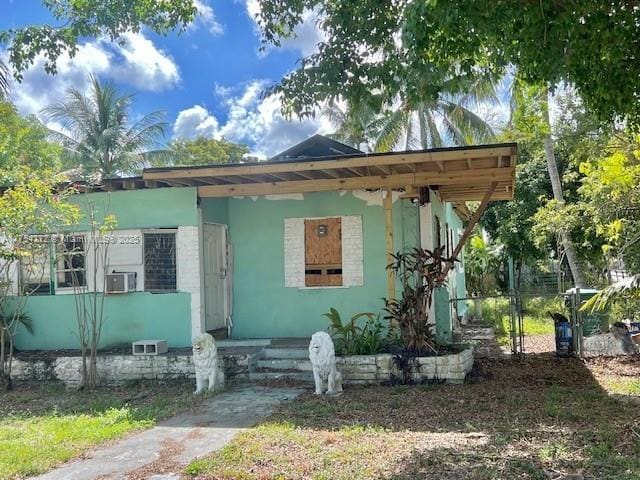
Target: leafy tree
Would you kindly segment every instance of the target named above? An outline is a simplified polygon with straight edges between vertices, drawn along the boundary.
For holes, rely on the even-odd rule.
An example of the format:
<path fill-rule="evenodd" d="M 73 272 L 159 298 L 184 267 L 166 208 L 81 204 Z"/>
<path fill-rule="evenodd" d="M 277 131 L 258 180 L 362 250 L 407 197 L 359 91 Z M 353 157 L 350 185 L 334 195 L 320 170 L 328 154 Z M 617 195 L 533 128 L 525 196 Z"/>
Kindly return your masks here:
<path fill-rule="evenodd" d="M 573 85 L 588 107 L 602 120 L 625 116 L 636 124 L 640 121 L 640 56 L 640 9 L 635 1 L 592 2 L 544 0 L 533 2 L 522 1 L 464 0 L 453 2 L 426 0 L 411 1 L 347 0 L 260 0 L 259 22 L 265 44 L 279 45 L 285 37 L 291 37 L 309 9 L 319 13 L 319 24 L 326 37 L 317 52 L 302 59 L 298 69 L 283 79 L 275 89 L 283 93 L 287 109 L 298 114 L 311 113 L 320 102 L 341 96 L 352 103 L 387 102 L 399 96 L 410 105 L 437 99 L 454 71 L 456 81 L 463 87 L 474 82 L 477 77 L 500 78 L 513 66 L 525 83 L 552 87 L 563 82 Z"/>
<path fill-rule="evenodd" d="M 23 167 L 28 167 L 32 170 L 39 171 L 45 170 L 57 172 L 60 168 L 61 147 L 47 140 L 49 130 L 34 117 L 22 118 L 11 104 L 0 101 L 0 185 L 4 186 L 17 183 L 24 174 Z"/>
<path fill-rule="evenodd" d="M 249 152 L 249 146 L 242 144 L 238 144 L 222 139 L 219 140 L 205 137 L 199 137 L 194 139 L 178 139 L 171 142 L 169 146 L 170 150 L 170 155 L 162 156 L 151 161 L 152 166 L 180 166 L 237 163 L 241 162 Z"/>
<path fill-rule="evenodd" d="M 527 137 L 541 144 L 549 178 L 554 201 L 552 205 L 563 209 L 565 202 L 562 180 L 557 160 L 555 140 L 552 135 L 552 127 L 549 111 L 549 90 L 545 87 L 526 84 L 517 78 L 514 87 L 514 97 L 515 108 L 513 115 L 513 125 Z M 552 231 L 556 233 L 561 242 L 576 286 L 584 287 L 587 283 L 575 248 L 571 227 L 566 223 L 556 224 Z"/>
<path fill-rule="evenodd" d="M 9 44 L 9 62 L 13 67 L 14 76 L 20 81 L 23 72 L 32 64 L 38 55 L 43 54 L 46 60 L 45 69 L 50 73 L 56 73 L 56 63 L 62 54 L 67 53 L 73 56 L 77 51 L 79 39 L 90 37 L 107 37 L 114 41 L 120 41 L 122 33 L 137 32 L 144 27 L 149 28 L 159 34 L 164 34 L 176 29 L 183 31 L 196 15 L 195 0 L 164 0 L 160 1 L 142 0 L 40 0 L 51 13 L 57 24 L 41 24 L 9 29 L 0 33 L 0 43 Z"/>
<path fill-rule="evenodd" d="M 505 253 L 514 259 L 517 281 L 524 265 L 532 266 L 538 260 L 554 256 L 561 233 L 566 232 L 570 234 L 577 258 L 586 275 L 591 275 L 590 282 L 598 280 L 592 277 L 606 265 L 601 249 L 603 239 L 598 233 L 579 191 L 585 176 L 579 171 L 579 165 L 588 160 L 600 157 L 611 135 L 611 127 L 602 125 L 585 108 L 578 98 L 571 92 L 555 96 L 557 118 L 552 126 L 547 127 L 541 113 L 539 89 L 525 88 L 516 93 L 516 104 L 511 125 L 502 135 L 502 139 L 519 142 L 519 152 L 514 199 L 508 202 L 497 202 L 489 206 L 482 220 L 482 224 L 492 238 L 499 240 L 505 247 Z M 547 171 L 548 163 L 545 141 L 552 132 L 553 152 L 564 200 L 562 204 L 555 200 L 550 179 Z"/>
<path fill-rule="evenodd" d="M 58 191 L 56 186 L 63 178 L 49 171 L 33 172 L 27 167 L 22 167 L 20 182 L 5 190 L 0 196 L 0 384 L 9 389 L 15 335 L 19 326 L 23 326 L 29 331 L 33 330 L 30 320 L 25 313 L 26 298 L 33 293 L 29 287 L 16 282 L 15 269 L 20 263 L 37 264 L 46 254 L 46 243 L 34 241 L 26 232 L 45 232 L 54 231 L 62 225 L 67 225 L 77 219 L 77 209 L 64 201 L 69 192 L 68 190 Z"/>
<path fill-rule="evenodd" d="M 519 153 L 518 164 L 516 168 L 516 187 L 513 200 L 505 202 L 494 202 L 489 205 L 482 217 L 481 224 L 491 237 L 503 245 L 505 255 L 514 259 L 516 289 L 520 284 L 523 267 L 532 265 L 549 254 L 546 245 L 542 248 L 535 241 L 532 231 L 534 224 L 534 216 L 541 204 L 541 198 L 548 198 L 551 194 L 551 188 L 546 169 L 544 158 L 532 155 L 533 146 L 527 142 L 519 143 Z"/>
<path fill-rule="evenodd" d="M 53 131 L 52 135 L 64 148 L 68 165 L 82 168 L 85 173 L 98 174 L 104 177 L 114 177 L 121 173 L 128 174 L 135 172 L 155 158 L 165 156 L 169 153 L 162 146 L 166 125 L 163 120 L 164 114 L 158 111 L 146 115 L 130 124 L 130 112 L 133 95 L 120 93 L 112 82 L 101 84 L 97 78 L 92 76 L 90 92 L 86 95 L 74 88 L 69 89 L 65 101 L 49 106 L 42 111 L 48 119 L 60 124 L 63 131 Z"/>
<path fill-rule="evenodd" d="M 9 387 L 15 334 L 21 325 L 30 332 L 33 326 L 24 311 L 26 299 L 32 293 L 27 285 L 16 284 L 16 264 L 36 265 L 46 252 L 47 247 L 45 243 L 33 241 L 26 233 L 56 231 L 60 226 L 67 225 L 77 219 L 77 209 L 64 201 L 70 191 L 58 186 L 64 179 L 58 173 L 60 165 L 60 147 L 47 141 L 48 130 L 34 118 L 21 118 L 9 103 L 0 101 L 0 200 L 0 386 Z"/>
<path fill-rule="evenodd" d="M 606 156 L 595 156 L 581 163 L 580 172 L 585 175 L 579 191 L 585 206 L 585 215 L 594 222 L 598 234 L 602 235 L 607 240 L 603 246 L 605 254 L 613 258 L 621 258 L 629 271 L 640 274 L 640 135 L 622 133 L 613 138 L 608 146 Z"/>

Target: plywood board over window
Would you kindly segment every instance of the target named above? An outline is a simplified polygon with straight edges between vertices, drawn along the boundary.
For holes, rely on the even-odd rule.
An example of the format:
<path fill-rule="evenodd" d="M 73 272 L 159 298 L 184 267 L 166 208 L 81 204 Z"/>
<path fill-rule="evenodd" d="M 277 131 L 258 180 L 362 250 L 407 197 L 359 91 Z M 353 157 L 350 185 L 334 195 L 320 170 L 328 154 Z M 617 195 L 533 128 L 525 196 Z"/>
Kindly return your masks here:
<path fill-rule="evenodd" d="M 305 286 L 343 286 L 342 253 L 342 226 L 341 217 L 336 218 L 314 219 L 305 220 Z"/>

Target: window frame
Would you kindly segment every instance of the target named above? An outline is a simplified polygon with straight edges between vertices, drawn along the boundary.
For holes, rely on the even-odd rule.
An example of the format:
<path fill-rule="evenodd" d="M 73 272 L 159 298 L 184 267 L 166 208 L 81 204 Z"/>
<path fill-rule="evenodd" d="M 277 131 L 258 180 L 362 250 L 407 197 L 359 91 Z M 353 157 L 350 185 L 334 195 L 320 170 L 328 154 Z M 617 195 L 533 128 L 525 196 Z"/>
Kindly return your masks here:
<path fill-rule="evenodd" d="M 58 293 L 71 292 L 78 288 L 85 289 L 88 287 L 87 282 L 87 239 L 85 234 L 81 233 L 76 233 L 68 235 L 63 235 L 54 237 L 53 246 L 53 251 L 55 255 L 55 259 L 52 263 L 52 273 L 54 280 L 54 294 Z M 60 285 L 58 278 L 59 273 L 76 272 L 83 271 L 82 284 L 74 285 Z M 82 238 L 82 251 L 66 251 L 66 246 L 63 252 L 58 251 L 59 245 L 65 245 L 68 238 Z M 59 262 L 61 259 L 64 265 L 64 259 L 68 256 L 83 256 L 83 266 L 80 268 L 73 268 L 73 260 L 71 260 L 71 268 L 58 268 Z"/>
<path fill-rule="evenodd" d="M 142 283 L 143 291 L 156 294 L 175 293 L 179 291 L 178 286 L 178 228 L 157 228 L 153 229 L 141 229 L 142 241 L 142 267 L 143 279 Z M 160 234 L 166 235 L 170 234 L 174 236 L 174 253 L 175 275 L 175 288 L 171 289 L 153 289 L 147 288 L 147 267 L 146 246 L 145 235 L 158 235 Z"/>
<path fill-rule="evenodd" d="M 42 252 L 38 252 L 38 256 L 42 256 L 43 267 L 41 280 L 48 278 L 47 282 L 42 281 L 35 283 L 27 283 L 26 281 L 29 275 L 25 271 L 25 266 L 32 262 L 27 262 L 22 258 L 19 259 L 17 272 L 18 278 L 18 295 L 50 296 L 55 294 L 55 274 L 53 270 L 52 251 L 52 246 L 51 237 L 46 234 L 30 234 L 28 238 L 36 238 L 40 237 L 44 239 L 42 242 L 43 248 Z M 40 290 L 46 285 L 47 291 Z M 28 290 L 25 288 L 29 286 Z"/>

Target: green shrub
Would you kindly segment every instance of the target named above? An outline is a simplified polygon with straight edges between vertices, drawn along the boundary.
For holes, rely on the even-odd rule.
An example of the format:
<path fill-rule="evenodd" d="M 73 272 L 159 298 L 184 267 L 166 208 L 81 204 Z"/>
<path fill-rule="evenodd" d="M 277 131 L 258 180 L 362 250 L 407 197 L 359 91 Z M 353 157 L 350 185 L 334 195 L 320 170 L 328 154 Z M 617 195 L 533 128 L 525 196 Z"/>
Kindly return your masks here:
<path fill-rule="evenodd" d="M 395 330 L 381 321 L 380 316 L 370 312 L 364 312 L 353 315 L 349 321 L 343 324 L 341 316 L 335 308 L 331 308 L 329 312 L 323 315 L 330 320 L 329 332 L 334 342 L 337 355 L 371 355 L 388 351 L 399 341 Z"/>

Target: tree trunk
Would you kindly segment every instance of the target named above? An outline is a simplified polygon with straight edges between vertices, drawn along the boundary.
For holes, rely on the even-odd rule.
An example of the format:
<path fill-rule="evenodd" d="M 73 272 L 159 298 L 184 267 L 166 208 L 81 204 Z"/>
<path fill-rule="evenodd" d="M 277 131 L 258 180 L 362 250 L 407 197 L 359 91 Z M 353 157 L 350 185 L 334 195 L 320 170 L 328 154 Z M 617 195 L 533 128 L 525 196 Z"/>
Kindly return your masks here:
<path fill-rule="evenodd" d="M 542 116 L 547 128 L 544 139 L 544 148 L 548 171 L 552 187 L 554 198 L 560 205 L 564 205 L 564 200 L 561 182 L 555 157 L 553 140 L 551 136 L 551 127 L 549 114 L 548 101 L 549 94 L 548 89 L 544 89 L 542 103 Z M 569 231 L 561 231 L 560 233 L 563 245 L 574 281 L 575 286 L 582 288 L 586 287 L 586 284 L 581 267 L 579 263 L 574 245 Z"/>

